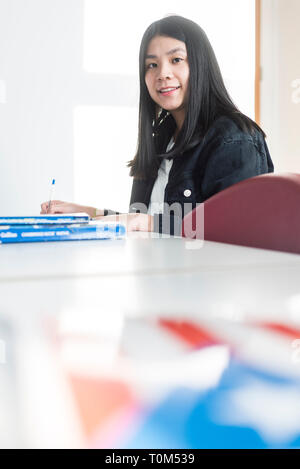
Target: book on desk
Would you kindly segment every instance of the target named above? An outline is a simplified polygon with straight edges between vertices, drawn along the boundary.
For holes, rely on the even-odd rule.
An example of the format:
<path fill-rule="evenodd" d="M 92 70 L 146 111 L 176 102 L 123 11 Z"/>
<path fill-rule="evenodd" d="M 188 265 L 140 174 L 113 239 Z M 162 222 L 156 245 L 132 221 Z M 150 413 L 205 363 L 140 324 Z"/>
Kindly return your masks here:
<path fill-rule="evenodd" d="M 24 217 L 0 217 L 0 244 L 32 242 L 64 241 L 87 240 L 110 239 L 116 239 L 123 238 L 127 230 L 124 225 L 116 222 L 106 222 L 102 220 L 94 220 L 84 213 L 78 213 L 80 214 L 44 215 Z"/>
<path fill-rule="evenodd" d="M 86 224 L 90 222 L 90 216 L 85 213 L 74 213 L 70 214 L 44 214 L 29 216 L 12 216 L 0 217 L 0 226 L 7 225 L 50 225 L 57 224 L 61 225 L 72 224 L 77 223 Z"/>

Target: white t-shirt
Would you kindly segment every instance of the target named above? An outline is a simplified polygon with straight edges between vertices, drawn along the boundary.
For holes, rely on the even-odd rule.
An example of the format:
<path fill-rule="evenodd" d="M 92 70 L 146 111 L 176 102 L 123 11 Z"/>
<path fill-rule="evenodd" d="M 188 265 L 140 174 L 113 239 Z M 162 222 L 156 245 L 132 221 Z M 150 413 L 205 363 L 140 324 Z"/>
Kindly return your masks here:
<path fill-rule="evenodd" d="M 173 163 L 173 159 L 169 160 L 164 158 L 161 163 L 156 180 L 153 187 L 147 213 L 150 215 L 154 215 L 154 213 L 163 213 L 164 197 L 165 189 L 168 182 L 169 174 Z M 170 151 L 173 147 L 175 143 L 173 137 L 172 137 L 167 147 L 166 152 Z"/>

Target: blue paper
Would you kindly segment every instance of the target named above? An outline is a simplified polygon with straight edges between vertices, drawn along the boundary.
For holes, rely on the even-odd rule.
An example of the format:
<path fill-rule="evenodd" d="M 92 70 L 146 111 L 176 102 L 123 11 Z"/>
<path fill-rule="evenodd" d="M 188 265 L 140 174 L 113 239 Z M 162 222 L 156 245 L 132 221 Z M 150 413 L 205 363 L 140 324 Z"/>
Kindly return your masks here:
<path fill-rule="evenodd" d="M 235 449 L 292 448 L 300 448 L 300 385 L 299 381 L 269 374 L 243 364 L 232 358 L 217 387 L 205 391 L 183 388 L 174 389 L 155 409 L 149 409 L 148 415 L 140 427 L 129 441 L 124 442 L 123 448 L 166 448 L 197 449 L 206 448 Z"/>

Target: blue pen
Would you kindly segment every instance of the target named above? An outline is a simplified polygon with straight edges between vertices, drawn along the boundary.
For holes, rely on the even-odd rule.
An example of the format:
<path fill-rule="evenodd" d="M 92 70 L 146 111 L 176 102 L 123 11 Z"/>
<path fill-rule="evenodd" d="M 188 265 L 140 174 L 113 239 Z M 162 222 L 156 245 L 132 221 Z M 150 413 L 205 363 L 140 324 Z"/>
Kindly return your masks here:
<path fill-rule="evenodd" d="M 55 179 L 53 179 L 52 182 L 50 192 L 49 201 L 48 206 L 47 213 L 50 211 L 51 205 L 53 199 L 54 189 L 55 183 Z"/>

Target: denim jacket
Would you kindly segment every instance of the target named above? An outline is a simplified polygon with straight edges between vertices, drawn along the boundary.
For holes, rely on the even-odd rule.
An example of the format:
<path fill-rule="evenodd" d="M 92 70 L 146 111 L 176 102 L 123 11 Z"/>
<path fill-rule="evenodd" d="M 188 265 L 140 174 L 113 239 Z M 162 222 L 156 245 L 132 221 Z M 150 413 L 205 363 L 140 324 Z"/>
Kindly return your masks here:
<path fill-rule="evenodd" d="M 175 215 L 169 212 L 154 215 L 154 231 L 164 233 L 164 226 L 169 226 L 170 234 L 181 235 L 181 223 L 184 216 L 198 204 L 230 186 L 248 178 L 275 171 L 264 136 L 257 130 L 254 135 L 241 131 L 234 121 L 227 117 L 221 117 L 216 120 L 200 143 L 193 148 L 174 158 L 164 196 L 165 207 L 175 204 L 181 207 L 181 213 Z M 153 186 L 156 178 L 145 180 L 133 180 L 129 211 L 143 211 L 139 207 L 148 207 L 150 200 Z M 164 223 L 164 217 L 171 217 L 171 223 Z"/>

